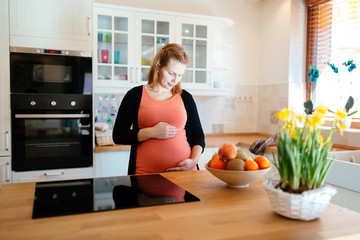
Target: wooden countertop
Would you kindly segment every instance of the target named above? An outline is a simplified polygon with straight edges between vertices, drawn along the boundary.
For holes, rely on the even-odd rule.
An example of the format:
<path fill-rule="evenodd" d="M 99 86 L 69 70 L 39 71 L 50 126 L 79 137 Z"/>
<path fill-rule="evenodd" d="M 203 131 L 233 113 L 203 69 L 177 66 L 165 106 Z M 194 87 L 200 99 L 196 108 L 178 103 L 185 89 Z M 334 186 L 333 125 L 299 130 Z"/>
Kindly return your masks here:
<path fill-rule="evenodd" d="M 273 212 L 260 179 L 250 184 L 246 189 L 235 189 L 227 188 L 225 184 L 205 170 L 199 171 L 165 173 L 161 174 L 201 199 L 199 202 L 186 203 L 101 212 L 36 219 L 31 219 L 34 196 L 35 183 L 22 183 L 2 185 L 0 192 L 0 239 L 10 240 L 15 239 L 110 239 L 247 239 L 326 239 L 332 238 L 351 239 L 359 239 L 360 235 L 357 225 L 360 221 L 360 214 L 332 204 L 319 219 L 307 222 L 292 220 L 279 216 Z"/>
<path fill-rule="evenodd" d="M 223 143 L 228 142 L 233 143 L 238 146 L 249 147 L 255 140 L 267 138 L 270 134 L 258 133 L 225 133 L 223 134 L 206 134 L 205 139 L 206 147 L 219 147 Z M 125 151 L 130 151 L 130 145 L 115 145 L 113 146 L 96 146 L 94 150 L 96 152 L 104 152 Z M 359 150 L 360 148 L 353 147 L 335 144 L 334 144 L 333 148 L 337 151 Z M 265 151 L 270 152 L 276 152 L 277 150 L 276 146 L 266 147 Z"/>

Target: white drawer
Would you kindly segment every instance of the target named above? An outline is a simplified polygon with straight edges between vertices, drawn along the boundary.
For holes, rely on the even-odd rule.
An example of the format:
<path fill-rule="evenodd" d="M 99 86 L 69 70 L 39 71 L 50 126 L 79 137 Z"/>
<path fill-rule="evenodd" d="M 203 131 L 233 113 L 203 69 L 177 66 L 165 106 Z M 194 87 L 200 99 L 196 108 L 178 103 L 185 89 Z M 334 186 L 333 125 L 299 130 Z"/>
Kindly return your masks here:
<path fill-rule="evenodd" d="M 92 178 L 93 176 L 93 169 L 94 168 L 91 167 L 87 168 L 76 168 L 64 169 L 48 170 L 32 171 L 18 172 L 14 172 L 12 173 L 12 177 L 13 183 L 28 182 L 38 182 L 47 181 L 66 180 L 75 179 L 88 178 Z"/>

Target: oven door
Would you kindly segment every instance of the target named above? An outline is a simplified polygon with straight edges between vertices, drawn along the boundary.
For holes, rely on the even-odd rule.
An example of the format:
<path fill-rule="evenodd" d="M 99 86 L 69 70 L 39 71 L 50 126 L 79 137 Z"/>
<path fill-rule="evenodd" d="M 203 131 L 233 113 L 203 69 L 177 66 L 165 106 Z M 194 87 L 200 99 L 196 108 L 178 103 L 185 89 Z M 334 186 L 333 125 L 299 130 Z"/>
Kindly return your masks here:
<path fill-rule="evenodd" d="M 88 57 L 63 55 L 51 55 L 17 52 L 10 52 L 10 65 L 11 93 L 34 93 L 57 94 L 91 94 L 92 90 L 92 58 Z"/>
<path fill-rule="evenodd" d="M 85 113 L 81 111 L 41 111 L 41 113 L 23 113 L 15 111 L 12 115 L 12 167 L 14 171 L 21 171 L 51 169 L 85 167 L 92 166 L 93 161 L 92 154 L 92 136 L 91 113 Z"/>

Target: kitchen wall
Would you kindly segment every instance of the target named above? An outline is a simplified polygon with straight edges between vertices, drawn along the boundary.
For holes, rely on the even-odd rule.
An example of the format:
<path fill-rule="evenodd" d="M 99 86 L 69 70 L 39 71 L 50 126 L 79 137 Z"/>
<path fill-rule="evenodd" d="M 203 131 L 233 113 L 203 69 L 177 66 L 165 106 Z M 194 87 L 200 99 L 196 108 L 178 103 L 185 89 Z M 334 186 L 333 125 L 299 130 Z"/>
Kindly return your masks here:
<path fill-rule="evenodd" d="M 224 66 L 230 66 L 232 70 L 224 71 L 225 87 L 231 89 L 230 95 L 225 97 L 195 97 L 205 133 L 230 132 L 260 132 L 274 134 L 277 128 L 277 122 L 274 118 L 274 113 L 289 105 L 296 106 L 298 102 L 302 103 L 301 81 L 301 74 L 295 74 L 303 72 L 302 60 L 298 64 L 297 59 L 303 59 L 303 35 L 297 36 L 295 34 L 303 34 L 304 28 L 304 0 L 173 0 L 169 1 L 163 0 L 95 0 L 95 2 L 114 4 L 132 7 L 145 8 L 231 18 L 235 23 L 231 28 L 225 29 L 222 38 L 224 42 L 231 45 L 232 49 L 225 51 L 223 58 Z"/>

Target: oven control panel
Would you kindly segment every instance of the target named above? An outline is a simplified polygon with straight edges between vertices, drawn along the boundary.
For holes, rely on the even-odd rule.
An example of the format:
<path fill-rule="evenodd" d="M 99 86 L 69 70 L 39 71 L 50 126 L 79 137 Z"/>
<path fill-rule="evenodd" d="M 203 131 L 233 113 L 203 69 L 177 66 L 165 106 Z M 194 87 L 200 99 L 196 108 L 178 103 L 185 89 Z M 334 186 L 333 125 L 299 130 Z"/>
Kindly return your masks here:
<path fill-rule="evenodd" d="M 57 95 L 36 95 L 36 96 L 28 94 L 11 94 L 11 109 L 14 110 L 92 110 L 92 95 L 79 95 L 75 94 Z"/>

